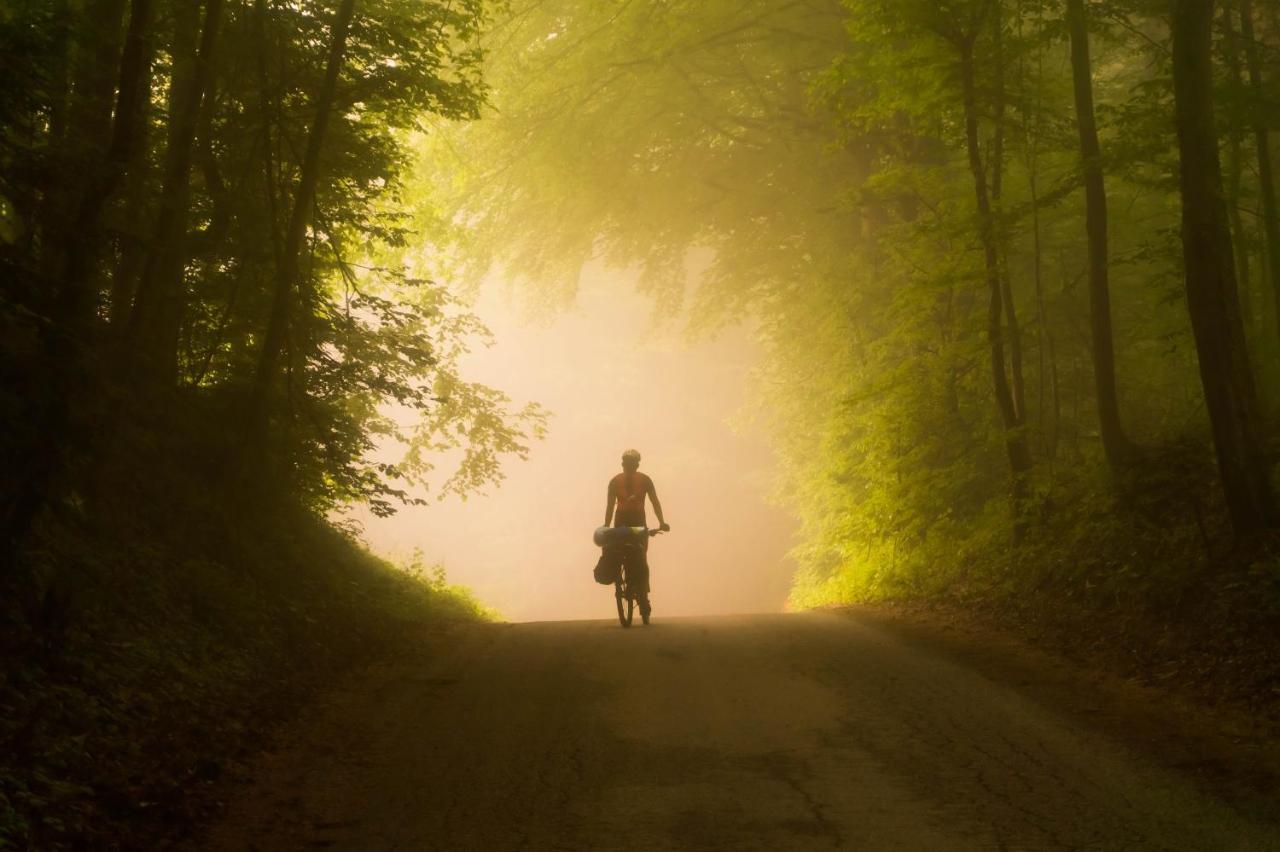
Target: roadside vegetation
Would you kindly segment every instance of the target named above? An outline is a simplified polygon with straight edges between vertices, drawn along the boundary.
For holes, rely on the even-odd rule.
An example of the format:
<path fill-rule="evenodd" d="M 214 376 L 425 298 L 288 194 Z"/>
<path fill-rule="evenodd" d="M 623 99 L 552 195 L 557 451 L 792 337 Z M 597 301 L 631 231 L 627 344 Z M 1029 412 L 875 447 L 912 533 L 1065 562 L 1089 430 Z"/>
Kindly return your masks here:
<path fill-rule="evenodd" d="M 218 807 L 214 786 L 246 759 L 272 743 L 275 731 L 352 668 L 374 661 L 399 643 L 418 643 L 459 623 L 493 616 L 464 590 L 447 584 L 443 573 L 390 565 L 307 511 L 276 508 L 253 519 L 228 520 L 212 502 L 188 495 L 181 506 L 161 512 L 145 501 L 104 514 L 43 523 L 26 558 L 42 582 L 19 599 L 6 601 L 0 691 L 0 845 L 18 848 L 148 848 L 181 838 Z"/>
<path fill-rule="evenodd" d="M 383 515 L 429 494 L 465 494 L 501 480 L 503 459 L 521 457 L 543 428 L 540 409 L 513 407 L 503 392 L 465 380 L 457 359 L 485 333 L 442 282 L 417 274 L 401 194 L 413 152 L 405 145 L 425 114 L 454 121 L 473 118 L 484 96 L 475 41 L 485 16 L 480 2 L 207 0 L 15 0 L 0 7 L 0 474 L 0 845 L 27 848 L 149 847 L 179 834 L 202 804 L 200 789 L 308 699 L 313 687 L 422 627 L 488 616 L 467 594 L 434 575 L 397 570 L 366 553 L 344 531 L 343 510 L 360 503 Z"/>

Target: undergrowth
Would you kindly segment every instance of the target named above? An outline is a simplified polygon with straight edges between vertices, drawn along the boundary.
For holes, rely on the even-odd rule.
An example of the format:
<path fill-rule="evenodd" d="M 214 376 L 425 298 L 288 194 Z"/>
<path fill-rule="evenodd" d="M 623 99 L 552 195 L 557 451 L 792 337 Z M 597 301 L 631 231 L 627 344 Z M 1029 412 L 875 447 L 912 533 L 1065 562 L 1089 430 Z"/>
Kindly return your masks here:
<path fill-rule="evenodd" d="M 148 848 L 183 836 L 211 805 L 203 793 L 233 761 L 261 749 L 273 725 L 300 709 L 319 684 L 429 627 L 493 616 L 465 590 L 449 584 L 440 570 L 399 569 L 374 556 L 312 512 L 270 495 L 231 512 L 193 487 L 189 471 L 177 470 L 111 489 L 113 497 L 89 510 L 73 501 L 43 519 L 28 548 L 23 575 L 6 578 L 0 623 L 0 848 Z"/>
<path fill-rule="evenodd" d="M 801 574 L 793 587 L 791 603 L 798 607 L 890 602 L 954 608 L 1016 630 L 1062 650 L 1102 659 L 1132 679 L 1189 688 L 1204 699 L 1240 701 L 1272 716 L 1280 709 L 1280 646 L 1273 640 L 1280 625 L 1280 540 L 1234 541 L 1215 483 L 1211 461 L 1194 446 L 1147 453 L 1117 475 L 1085 465 L 1058 471 L 1036 486 L 1016 530 L 1007 505 L 993 500 L 977 519 L 961 525 L 937 524 L 926 539 L 914 542 L 887 540 L 849 549 L 849 555 L 829 575 Z"/>

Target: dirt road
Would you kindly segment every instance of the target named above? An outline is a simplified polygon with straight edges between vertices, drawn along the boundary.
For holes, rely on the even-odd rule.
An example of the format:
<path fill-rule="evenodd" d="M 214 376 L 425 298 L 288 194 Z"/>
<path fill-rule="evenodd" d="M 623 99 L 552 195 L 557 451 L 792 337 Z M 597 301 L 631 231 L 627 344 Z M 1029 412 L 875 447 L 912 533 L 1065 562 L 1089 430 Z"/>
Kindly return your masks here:
<path fill-rule="evenodd" d="M 303 719 L 289 742 L 257 766 L 230 802 L 227 817 L 202 842 L 207 849 L 497 850 L 802 849 L 1280 849 L 1280 832 L 1257 814 L 1249 817 L 1206 794 L 1191 781 L 1011 687 L 846 615 L 812 614 L 658 620 L 653 627 L 623 630 L 605 621 L 475 626 L 365 673 Z"/>

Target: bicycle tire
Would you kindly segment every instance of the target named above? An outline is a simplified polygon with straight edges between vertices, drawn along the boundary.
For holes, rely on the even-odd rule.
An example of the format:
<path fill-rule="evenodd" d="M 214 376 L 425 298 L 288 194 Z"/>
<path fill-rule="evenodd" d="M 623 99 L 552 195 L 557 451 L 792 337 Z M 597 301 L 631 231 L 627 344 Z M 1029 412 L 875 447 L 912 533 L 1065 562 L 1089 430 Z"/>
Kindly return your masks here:
<path fill-rule="evenodd" d="M 635 603 L 634 599 L 625 586 L 624 581 L 619 581 L 615 586 L 615 599 L 618 618 L 622 627 L 626 628 L 631 626 Z"/>

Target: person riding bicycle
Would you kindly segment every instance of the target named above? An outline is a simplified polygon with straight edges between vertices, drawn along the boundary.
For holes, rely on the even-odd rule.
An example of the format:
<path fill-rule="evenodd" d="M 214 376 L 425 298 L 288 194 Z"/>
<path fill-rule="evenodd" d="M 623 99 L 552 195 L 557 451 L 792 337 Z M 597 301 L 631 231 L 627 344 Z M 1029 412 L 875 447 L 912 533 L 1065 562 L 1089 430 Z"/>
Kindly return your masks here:
<path fill-rule="evenodd" d="M 621 457 L 623 472 L 614 476 L 608 483 L 605 519 L 605 527 L 647 527 L 645 508 L 645 497 L 651 502 L 661 530 L 665 532 L 670 530 L 670 526 L 665 522 L 661 505 L 652 478 L 638 471 L 641 455 L 636 449 L 627 449 Z M 647 561 L 648 536 L 645 536 L 637 553 L 636 565 L 627 564 L 628 582 L 644 592 L 640 600 L 642 620 L 648 624 L 651 607 L 648 600 L 649 584 L 649 567 Z"/>

